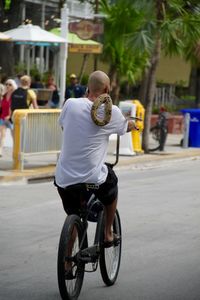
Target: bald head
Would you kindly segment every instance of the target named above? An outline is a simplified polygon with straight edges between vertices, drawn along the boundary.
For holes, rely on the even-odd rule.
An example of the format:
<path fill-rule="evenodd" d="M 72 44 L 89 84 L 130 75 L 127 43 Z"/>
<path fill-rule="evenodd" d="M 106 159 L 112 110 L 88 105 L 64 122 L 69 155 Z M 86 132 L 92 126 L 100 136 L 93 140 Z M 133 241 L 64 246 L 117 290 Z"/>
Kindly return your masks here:
<path fill-rule="evenodd" d="M 109 93 L 110 89 L 110 80 L 108 76 L 104 72 L 100 71 L 94 71 L 90 76 L 88 82 L 88 86 L 90 93 L 98 95 L 105 93 Z"/>

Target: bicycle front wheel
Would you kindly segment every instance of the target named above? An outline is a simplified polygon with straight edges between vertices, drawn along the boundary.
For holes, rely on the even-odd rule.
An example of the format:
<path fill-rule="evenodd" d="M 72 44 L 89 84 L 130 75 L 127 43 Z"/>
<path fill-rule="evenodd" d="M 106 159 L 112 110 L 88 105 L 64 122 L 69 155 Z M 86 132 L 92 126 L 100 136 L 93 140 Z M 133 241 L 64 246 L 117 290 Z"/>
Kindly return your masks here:
<path fill-rule="evenodd" d="M 75 215 L 72 215 L 67 217 L 63 226 L 60 238 L 59 246 L 58 250 L 57 269 L 58 283 L 60 294 L 63 300 L 76 300 L 80 293 L 82 287 L 84 275 L 85 264 L 78 259 L 77 254 L 80 250 L 80 246 L 83 249 L 87 247 L 87 237 L 84 241 L 82 247 L 81 246 L 81 242 L 83 238 L 83 227 L 81 221 L 79 217 Z"/>
<path fill-rule="evenodd" d="M 150 131 L 149 147 L 149 151 L 156 151 L 160 149 L 161 135 L 161 131 L 159 127 L 157 126 L 155 126 L 151 128 Z"/>
<path fill-rule="evenodd" d="M 114 234 L 119 237 L 119 238 L 116 244 L 114 243 L 112 247 L 106 248 L 104 247 L 102 242 L 100 254 L 100 270 L 102 278 L 104 282 L 107 286 L 110 286 L 114 284 L 117 278 L 120 266 L 121 258 L 121 251 L 122 239 L 121 226 L 120 217 L 118 211 L 116 211 L 114 220 L 112 228 Z M 104 240 L 104 226 L 102 226 L 102 241 Z"/>

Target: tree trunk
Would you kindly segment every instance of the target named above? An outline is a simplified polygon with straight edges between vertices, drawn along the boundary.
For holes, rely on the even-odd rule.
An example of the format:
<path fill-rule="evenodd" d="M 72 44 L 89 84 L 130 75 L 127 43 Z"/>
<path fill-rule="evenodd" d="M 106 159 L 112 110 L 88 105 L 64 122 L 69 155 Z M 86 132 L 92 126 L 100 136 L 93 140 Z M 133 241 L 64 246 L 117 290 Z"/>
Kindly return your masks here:
<path fill-rule="evenodd" d="M 79 76 L 79 83 L 81 84 L 85 69 L 89 56 L 89 54 L 83 54 L 83 61 L 81 67 L 80 73 Z"/>
<path fill-rule="evenodd" d="M 160 27 L 163 21 L 166 2 L 166 0 L 154 0 L 156 13 L 157 26 L 156 30 L 157 34 L 155 41 L 155 45 L 154 50 L 152 54 L 150 66 L 148 74 L 148 83 L 146 96 L 145 109 L 146 109 L 145 114 L 144 127 L 142 145 L 144 152 L 147 153 L 149 152 L 149 138 L 150 126 L 153 102 L 155 96 L 156 86 L 156 72 L 160 58 L 161 48 L 161 44 Z"/>
<path fill-rule="evenodd" d="M 143 149 L 147 154 L 149 151 L 149 139 L 150 125 L 152 110 L 153 101 L 155 96 L 156 84 L 156 71 L 160 57 L 161 47 L 161 42 L 160 37 L 158 37 L 155 46 L 154 50 L 152 54 L 151 63 L 148 73 L 148 83 L 146 97 L 145 114 L 144 127 L 142 145 Z"/>
<path fill-rule="evenodd" d="M 196 92 L 196 83 L 197 73 L 197 69 L 196 67 L 192 67 L 191 69 L 189 83 L 189 93 L 191 96 L 195 96 Z"/>
<path fill-rule="evenodd" d="M 196 108 L 200 108 L 200 68 L 197 68 L 196 77 L 196 93 L 195 104 Z"/>
<path fill-rule="evenodd" d="M 149 68 L 148 68 L 146 69 L 145 69 L 141 83 L 140 87 L 139 94 L 138 98 L 143 105 L 145 108 L 146 106 L 146 101 L 147 91 L 149 76 L 148 77 L 149 72 Z"/>
<path fill-rule="evenodd" d="M 111 96 L 113 103 L 114 104 L 118 104 L 119 98 L 120 87 L 120 83 L 119 76 L 118 76 L 116 67 L 112 65 L 110 68 L 109 72 L 109 76 L 111 83 Z"/>

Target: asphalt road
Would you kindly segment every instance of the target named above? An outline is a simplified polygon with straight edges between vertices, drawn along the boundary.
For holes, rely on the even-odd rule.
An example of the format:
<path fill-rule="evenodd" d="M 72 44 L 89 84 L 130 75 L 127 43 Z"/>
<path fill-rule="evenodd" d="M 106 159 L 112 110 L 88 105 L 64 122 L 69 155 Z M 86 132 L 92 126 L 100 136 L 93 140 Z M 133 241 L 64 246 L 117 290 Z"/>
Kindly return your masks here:
<path fill-rule="evenodd" d="M 101 279 L 99 272 L 86 274 L 84 283 L 79 300 L 114 300 L 162 300 L 200 300 L 200 294 L 200 237 L 199 233 L 200 217 L 200 160 L 195 159 L 186 161 L 169 163 L 146 169 L 122 170 L 117 171 L 120 179 L 119 208 L 122 220 L 123 234 L 123 251 L 121 267 L 118 281 L 113 287 L 105 288 Z M 57 245 L 61 228 L 65 215 L 55 189 L 51 183 L 0 185 L 0 300 L 56 300 L 60 299 L 57 285 L 56 266 Z"/>

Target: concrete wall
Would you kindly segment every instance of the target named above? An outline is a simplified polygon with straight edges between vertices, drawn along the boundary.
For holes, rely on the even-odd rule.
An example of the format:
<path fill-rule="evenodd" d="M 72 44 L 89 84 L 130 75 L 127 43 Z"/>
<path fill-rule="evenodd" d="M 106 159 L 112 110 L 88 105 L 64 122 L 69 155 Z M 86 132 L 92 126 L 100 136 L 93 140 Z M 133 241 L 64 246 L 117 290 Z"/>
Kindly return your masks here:
<path fill-rule="evenodd" d="M 177 83 L 184 82 L 186 86 L 188 85 L 189 81 L 191 66 L 190 64 L 185 62 L 184 60 L 179 57 L 167 57 L 161 56 L 160 62 L 157 71 L 157 79 L 158 81 L 162 81 L 165 83 L 173 84 Z"/>
<path fill-rule="evenodd" d="M 188 85 L 191 67 L 189 63 L 184 62 L 181 58 L 177 57 L 173 57 L 171 58 L 162 56 L 157 70 L 157 81 L 167 83 L 173 84 L 183 82 L 187 85 Z M 79 75 L 83 59 L 83 54 L 75 54 L 69 53 L 67 65 L 67 74 L 74 73 L 75 73 Z M 86 65 L 85 74 L 88 74 L 92 72 L 94 68 L 94 55 L 90 54 Z M 108 72 L 108 65 L 99 61 L 98 65 L 98 69 L 100 69 L 106 72 Z"/>

